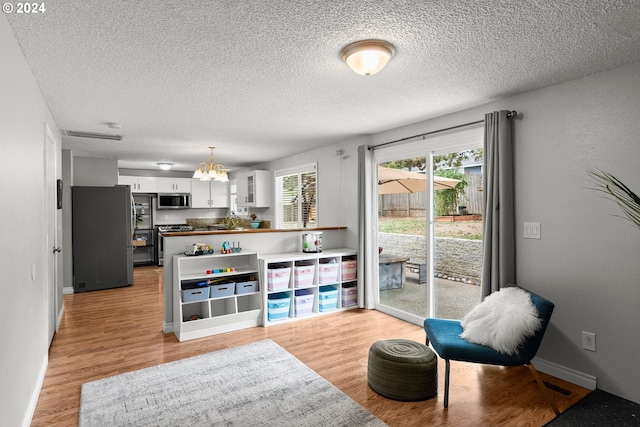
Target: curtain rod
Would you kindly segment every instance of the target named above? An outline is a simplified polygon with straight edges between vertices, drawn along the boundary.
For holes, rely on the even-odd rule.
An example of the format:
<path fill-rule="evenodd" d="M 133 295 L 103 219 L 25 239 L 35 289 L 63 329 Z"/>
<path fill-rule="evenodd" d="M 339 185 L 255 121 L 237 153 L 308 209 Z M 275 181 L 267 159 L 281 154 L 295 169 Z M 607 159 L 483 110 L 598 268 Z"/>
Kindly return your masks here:
<path fill-rule="evenodd" d="M 484 123 L 485 120 L 480 120 L 471 122 L 450 127 L 436 130 L 400 139 L 379 144 L 374 146 L 370 146 L 368 150 L 374 150 L 381 147 L 402 142 L 416 138 L 422 137 L 455 129 L 463 127 L 471 126 L 477 124 Z M 517 118 L 518 114 L 516 110 L 512 110 L 507 113 L 507 118 Z"/>

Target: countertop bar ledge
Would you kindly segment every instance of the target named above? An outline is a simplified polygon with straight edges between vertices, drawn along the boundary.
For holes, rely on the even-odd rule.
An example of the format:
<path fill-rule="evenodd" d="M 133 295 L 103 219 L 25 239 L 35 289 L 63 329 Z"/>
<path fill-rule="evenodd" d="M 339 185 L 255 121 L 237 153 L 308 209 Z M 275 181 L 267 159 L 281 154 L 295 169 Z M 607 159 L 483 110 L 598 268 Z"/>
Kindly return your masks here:
<path fill-rule="evenodd" d="M 204 235 L 233 234 L 245 234 L 262 233 L 285 232 L 307 232 L 311 233 L 320 231 L 339 230 L 343 230 L 347 228 L 346 226 L 335 226 L 331 227 L 321 227 L 310 229 L 306 228 L 284 229 L 267 228 L 249 229 L 223 230 L 211 230 L 207 231 L 203 230 L 196 231 L 174 232 L 162 233 L 163 237 L 191 236 Z"/>

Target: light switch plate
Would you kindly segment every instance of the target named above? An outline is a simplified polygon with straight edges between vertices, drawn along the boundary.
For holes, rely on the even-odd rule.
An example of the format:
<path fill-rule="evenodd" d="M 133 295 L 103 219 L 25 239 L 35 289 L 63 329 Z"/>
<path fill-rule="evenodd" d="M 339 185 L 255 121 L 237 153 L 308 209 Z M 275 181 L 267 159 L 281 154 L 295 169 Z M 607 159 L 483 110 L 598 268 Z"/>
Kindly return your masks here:
<path fill-rule="evenodd" d="M 540 223 L 536 223 L 526 222 L 524 224 L 524 238 L 533 239 L 541 239 L 541 227 Z"/>

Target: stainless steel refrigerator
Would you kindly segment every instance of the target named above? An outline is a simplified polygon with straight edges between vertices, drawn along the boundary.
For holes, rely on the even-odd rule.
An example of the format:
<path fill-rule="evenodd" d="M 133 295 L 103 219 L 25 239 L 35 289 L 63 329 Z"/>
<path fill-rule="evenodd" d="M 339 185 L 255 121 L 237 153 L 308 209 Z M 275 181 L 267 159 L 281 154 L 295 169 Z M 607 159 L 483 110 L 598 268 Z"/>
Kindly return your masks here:
<path fill-rule="evenodd" d="M 129 186 L 97 187 L 73 186 L 71 194 L 72 200 L 73 283 L 74 291 L 81 292 L 129 286 L 133 283 L 133 252 L 132 239 L 135 220 L 135 211 Z"/>

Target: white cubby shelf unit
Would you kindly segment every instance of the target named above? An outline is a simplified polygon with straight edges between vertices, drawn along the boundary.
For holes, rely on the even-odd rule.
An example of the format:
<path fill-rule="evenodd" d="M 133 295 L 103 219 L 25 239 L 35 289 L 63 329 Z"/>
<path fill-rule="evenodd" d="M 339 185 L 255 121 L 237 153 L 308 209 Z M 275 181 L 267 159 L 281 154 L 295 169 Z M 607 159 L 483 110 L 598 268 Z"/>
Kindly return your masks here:
<path fill-rule="evenodd" d="M 318 253 L 293 253 L 265 254 L 259 256 L 263 303 L 262 326 L 268 326 L 347 309 L 357 308 L 358 280 L 356 276 L 357 256 L 356 249 L 333 249 Z"/>
<path fill-rule="evenodd" d="M 194 256 L 173 255 L 174 313 L 174 332 L 179 341 L 183 341 L 260 325 L 262 321 L 262 300 L 258 258 L 256 251 L 245 250 L 237 253 Z"/>

